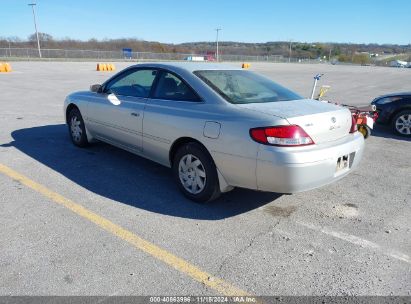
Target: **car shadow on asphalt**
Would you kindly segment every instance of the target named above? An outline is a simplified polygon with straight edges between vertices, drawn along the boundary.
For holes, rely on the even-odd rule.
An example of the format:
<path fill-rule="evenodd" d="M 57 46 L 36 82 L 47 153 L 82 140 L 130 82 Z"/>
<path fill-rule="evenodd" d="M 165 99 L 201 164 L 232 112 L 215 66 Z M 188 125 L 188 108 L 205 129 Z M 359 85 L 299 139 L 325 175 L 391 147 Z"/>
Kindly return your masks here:
<path fill-rule="evenodd" d="M 374 128 L 371 133 L 371 136 L 380 137 L 389 139 L 393 139 L 402 141 L 406 141 L 411 142 L 411 138 L 409 137 L 400 136 L 395 134 L 389 126 L 376 124 L 375 126 L 374 124 Z"/>
<path fill-rule="evenodd" d="M 87 148 L 77 148 L 71 143 L 65 124 L 35 127 L 17 130 L 12 132 L 13 142 L 0 146 L 5 147 L 13 146 L 34 159 L 66 177 L 80 186 L 103 197 L 125 204 L 157 213 L 184 218 L 207 220 L 217 220 L 232 217 L 260 207 L 279 198 L 281 194 L 254 191 L 245 189 L 236 189 L 223 195 L 215 201 L 207 204 L 197 204 L 185 198 L 180 192 L 174 182 L 170 169 L 148 160 L 104 143 L 96 143 Z M 76 201 L 82 202 L 84 197 L 71 197 Z"/>

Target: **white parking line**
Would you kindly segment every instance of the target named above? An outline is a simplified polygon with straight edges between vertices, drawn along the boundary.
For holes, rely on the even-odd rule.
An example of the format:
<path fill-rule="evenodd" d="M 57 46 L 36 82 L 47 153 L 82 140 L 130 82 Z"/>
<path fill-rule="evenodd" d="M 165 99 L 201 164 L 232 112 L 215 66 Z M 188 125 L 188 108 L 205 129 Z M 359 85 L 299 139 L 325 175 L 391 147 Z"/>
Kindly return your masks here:
<path fill-rule="evenodd" d="M 400 252 L 392 249 L 384 248 L 378 244 L 359 237 L 342 232 L 337 232 L 325 227 L 321 227 L 306 223 L 300 222 L 296 223 L 312 230 L 318 231 L 331 236 L 362 247 L 372 249 L 383 254 L 398 260 L 411 264 L 411 260 L 409 255 Z"/>

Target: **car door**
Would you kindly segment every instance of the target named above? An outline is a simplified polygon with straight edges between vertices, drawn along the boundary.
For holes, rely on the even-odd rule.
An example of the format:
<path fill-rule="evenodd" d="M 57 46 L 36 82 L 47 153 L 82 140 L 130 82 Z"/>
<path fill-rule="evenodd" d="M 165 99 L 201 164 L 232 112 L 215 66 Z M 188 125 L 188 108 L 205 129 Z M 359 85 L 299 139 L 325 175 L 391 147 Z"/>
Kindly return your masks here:
<path fill-rule="evenodd" d="M 105 84 L 101 93 L 88 104 L 87 117 L 89 121 L 89 127 L 94 135 L 98 138 L 134 151 L 142 151 L 142 135 L 144 108 L 157 72 L 155 69 L 145 68 L 138 68 L 127 70 Z"/>
<path fill-rule="evenodd" d="M 169 152 L 171 145 L 175 139 L 185 136 L 192 136 L 203 132 L 204 123 L 199 123 L 199 116 L 200 111 L 199 107 L 203 103 L 194 90 L 177 75 L 166 70 L 160 71 L 150 97 L 145 107 L 143 127 L 143 146 L 145 156 L 164 165 L 169 165 Z"/>

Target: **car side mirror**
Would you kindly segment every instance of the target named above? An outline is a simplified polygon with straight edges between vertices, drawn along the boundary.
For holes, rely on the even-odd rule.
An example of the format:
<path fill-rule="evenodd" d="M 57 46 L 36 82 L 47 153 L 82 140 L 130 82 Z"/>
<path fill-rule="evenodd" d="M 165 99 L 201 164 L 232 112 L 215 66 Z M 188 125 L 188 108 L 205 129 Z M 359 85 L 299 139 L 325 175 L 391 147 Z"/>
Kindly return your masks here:
<path fill-rule="evenodd" d="M 94 84 L 90 86 L 90 91 L 92 92 L 99 93 L 101 90 L 102 86 L 99 84 Z"/>

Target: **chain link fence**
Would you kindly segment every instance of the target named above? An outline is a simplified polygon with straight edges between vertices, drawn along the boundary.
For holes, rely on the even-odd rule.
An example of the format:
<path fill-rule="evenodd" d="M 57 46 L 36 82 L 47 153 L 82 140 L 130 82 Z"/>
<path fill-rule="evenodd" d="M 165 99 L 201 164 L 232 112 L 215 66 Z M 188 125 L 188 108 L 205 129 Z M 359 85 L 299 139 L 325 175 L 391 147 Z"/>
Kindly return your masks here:
<path fill-rule="evenodd" d="M 178 60 L 176 61 L 186 60 L 191 57 L 198 57 L 203 55 L 184 53 L 164 53 L 142 52 L 128 52 L 126 58 L 124 51 L 81 50 L 51 49 L 41 49 L 42 59 L 47 60 L 102 60 L 121 61 L 125 60 L 136 61 L 145 61 L 154 60 L 169 61 Z M 253 62 L 288 62 L 311 63 L 319 62 L 318 60 L 303 58 L 290 58 L 279 55 L 255 56 L 220 54 L 220 61 Z M 0 48 L 0 58 L 14 59 L 19 60 L 40 60 L 39 56 L 38 49 L 34 48 Z"/>

